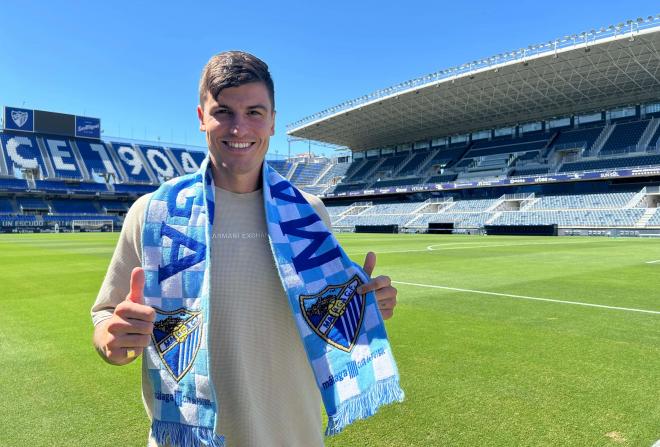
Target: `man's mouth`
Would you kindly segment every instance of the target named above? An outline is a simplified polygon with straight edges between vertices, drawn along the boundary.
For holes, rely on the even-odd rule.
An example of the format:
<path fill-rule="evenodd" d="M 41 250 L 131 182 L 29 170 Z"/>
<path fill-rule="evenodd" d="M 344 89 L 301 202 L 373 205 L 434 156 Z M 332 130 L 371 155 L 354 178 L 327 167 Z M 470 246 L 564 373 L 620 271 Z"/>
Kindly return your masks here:
<path fill-rule="evenodd" d="M 255 143 L 251 142 L 241 142 L 227 141 L 223 141 L 224 144 L 233 149 L 246 149 L 250 147 Z"/>

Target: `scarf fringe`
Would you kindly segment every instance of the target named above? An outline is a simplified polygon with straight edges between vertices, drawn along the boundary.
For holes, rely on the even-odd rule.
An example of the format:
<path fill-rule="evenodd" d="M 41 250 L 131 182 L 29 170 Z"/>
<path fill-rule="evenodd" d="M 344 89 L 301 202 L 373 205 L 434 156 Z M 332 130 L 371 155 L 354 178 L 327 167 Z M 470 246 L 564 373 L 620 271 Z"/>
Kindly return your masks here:
<path fill-rule="evenodd" d="M 159 445 L 165 445 L 169 444 L 174 447 L 225 447 L 224 437 L 216 435 L 213 429 L 157 420 L 154 419 L 151 426 L 152 435 Z"/>
<path fill-rule="evenodd" d="M 404 393 L 399 384 L 398 376 L 394 376 L 376 383 L 369 391 L 342 402 L 338 408 L 336 413 L 332 415 L 328 415 L 328 423 L 325 435 L 330 436 L 338 434 L 347 426 L 354 422 L 355 420 L 367 418 L 375 414 L 379 407 L 390 403 L 403 401 L 404 397 Z"/>

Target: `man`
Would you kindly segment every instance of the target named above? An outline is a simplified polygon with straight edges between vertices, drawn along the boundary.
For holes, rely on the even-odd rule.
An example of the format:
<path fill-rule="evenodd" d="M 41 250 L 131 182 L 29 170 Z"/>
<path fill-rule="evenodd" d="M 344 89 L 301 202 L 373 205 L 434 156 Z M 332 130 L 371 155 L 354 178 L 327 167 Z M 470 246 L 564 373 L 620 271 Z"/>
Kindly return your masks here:
<path fill-rule="evenodd" d="M 274 133 L 274 87 L 266 64 L 252 55 L 241 52 L 225 52 L 214 56 L 205 67 L 200 82 L 200 104 L 197 109 L 201 131 L 206 133 L 210 165 L 215 187 L 215 207 L 211 238 L 210 289 L 209 357 L 210 371 L 220 405 L 216 432 L 224 435 L 228 446 L 323 446 L 321 431 L 320 396 L 269 246 L 267 225 L 263 204 L 261 173 L 270 138 Z M 92 312 L 95 327 L 94 343 L 101 356 L 111 364 L 123 365 L 134 361 L 151 342 L 156 314 L 153 308 L 144 304 L 143 298 L 145 281 L 142 252 L 142 233 L 149 196 L 143 196 L 136 201 L 127 215 L 117 247 Z M 380 276 L 365 283 L 357 293 L 375 291 L 379 309 L 384 319 L 392 317 L 397 292 L 387 276 Z M 154 394 L 149 384 L 148 372 L 143 367 L 143 399 L 150 418 L 154 413 Z M 321 201 L 314 196 L 305 194 L 305 198 L 329 229 L 330 219 Z M 369 253 L 365 260 L 364 270 L 370 276 L 376 264 L 375 254 Z M 150 445 L 157 444 L 150 434 Z"/>

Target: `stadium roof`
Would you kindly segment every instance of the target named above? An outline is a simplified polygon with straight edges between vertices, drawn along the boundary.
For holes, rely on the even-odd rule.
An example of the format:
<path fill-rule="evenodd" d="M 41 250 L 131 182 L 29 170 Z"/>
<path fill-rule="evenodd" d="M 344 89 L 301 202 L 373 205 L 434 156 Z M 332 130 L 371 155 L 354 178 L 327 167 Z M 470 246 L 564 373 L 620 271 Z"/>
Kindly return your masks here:
<path fill-rule="evenodd" d="M 556 117 L 602 110 L 620 106 L 660 100 L 660 14 L 570 36 L 444 70 L 396 85 L 319 112 L 287 126 L 287 135 L 350 148 L 357 151 L 518 124 Z"/>

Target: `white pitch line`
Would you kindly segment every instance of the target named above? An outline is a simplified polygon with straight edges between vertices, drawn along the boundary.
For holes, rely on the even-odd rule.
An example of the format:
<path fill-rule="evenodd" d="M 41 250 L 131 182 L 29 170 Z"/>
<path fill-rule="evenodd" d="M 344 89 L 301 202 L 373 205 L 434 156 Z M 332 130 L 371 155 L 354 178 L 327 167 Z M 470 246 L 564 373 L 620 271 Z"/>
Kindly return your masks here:
<path fill-rule="evenodd" d="M 484 248 L 497 247 L 512 247 L 538 245 L 566 245 L 589 244 L 598 243 L 601 241 L 582 241 L 578 242 L 535 242 L 523 243 L 503 244 L 469 245 L 463 245 L 455 246 L 461 243 L 451 244 L 434 244 L 422 249 L 380 251 L 376 252 L 377 255 L 381 254 L 400 253 L 425 252 L 455 250 L 463 250 Z M 367 253 L 360 250 L 360 252 L 349 252 L 348 255 L 359 255 Z M 433 248 L 435 247 L 443 247 L 441 248 Z"/>
<path fill-rule="evenodd" d="M 643 309 L 629 308 L 588 303 L 572 301 L 560 300 L 544 298 L 525 296 L 493 292 L 475 290 L 425 284 L 414 283 L 402 281 L 392 281 L 392 283 L 429 288 L 448 290 L 471 293 L 488 295 L 524 299 L 529 300 L 550 302 L 563 304 L 567 304 L 608 309 L 654 314 L 660 315 L 660 311 L 647 310 Z"/>
<path fill-rule="evenodd" d="M 652 261 L 647 261 L 646 264 L 649 264 L 660 263 L 660 260 L 656 260 Z"/>

